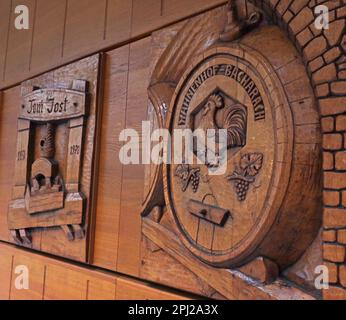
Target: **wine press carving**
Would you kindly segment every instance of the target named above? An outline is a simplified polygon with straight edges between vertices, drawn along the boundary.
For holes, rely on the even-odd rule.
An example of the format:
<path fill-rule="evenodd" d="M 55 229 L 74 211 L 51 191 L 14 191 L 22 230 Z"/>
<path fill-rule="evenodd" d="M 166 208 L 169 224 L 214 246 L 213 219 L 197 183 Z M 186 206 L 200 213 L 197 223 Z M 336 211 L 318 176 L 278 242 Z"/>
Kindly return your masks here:
<path fill-rule="evenodd" d="M 15 241 L 19 243 L 30 244 L 31 240 L 27 229 L 35 227 L 44 227 L 61 226 L 63 230 L 67 231 L 67 236 L 71 241 L 75 238 L 82 238 L 84 234 L 80 226 L 83 221 L 83 216 L 85 197 L 80 189 L 81 169 L 81 164 L 83 153 L 83 132 L 86 124 L 85 120 L 88 114 L 88 81 L 74 80 L 71 89 L 53 88 L 35 88 L 30 92 L 23 96 L 18 122 L 17 155 L 15 166 L 15 183 L 13 189 L 13 198 L 9 207 L 9 227 Z M 65 146 L 64 151 L 66 163 L 59 162 L 56 156 L 56 143 L 59 143 L 56 134 L 57 130 L 66 130 L 66 136 L 68 140 L 63 142 Z M 41 138 L 36 137 L 41 133 Z"/>

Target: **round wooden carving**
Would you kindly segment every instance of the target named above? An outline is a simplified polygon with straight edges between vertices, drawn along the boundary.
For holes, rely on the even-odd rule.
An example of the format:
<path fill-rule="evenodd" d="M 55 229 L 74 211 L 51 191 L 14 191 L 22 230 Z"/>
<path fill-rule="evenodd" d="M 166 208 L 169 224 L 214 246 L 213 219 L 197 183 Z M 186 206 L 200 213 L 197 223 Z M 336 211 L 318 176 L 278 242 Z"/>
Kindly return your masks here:
<path fill-rule="evenodd" d="M 195 129 L 227 129 L 227 169 L 222 175 L 211 175 L 209 169 L 216 163 L 196 164 L 199 151 L 194 147 L 195 164 L 171 164 L 164 167 L 166 203 L 176 222 L 180 238 L 191 252 L 206 263 L 221 267 L 237 267 L 258 256 L 264 256 L 275 261 L 281 268 L 291 264 L 298 258 L 312 241 L 320 225 L 319 200 L 320 193 L 319 168 L 319 140 L 318 117 L 311 88 L 304 68 L 297 56 L 296 52 L 278 28 L 270 26 L 270 30 L 260 30 L 246 36 L 238 43 L 216 45 L 197 58 L 181 79 L 173 96 L 167 121 L 170 129 Z"/>

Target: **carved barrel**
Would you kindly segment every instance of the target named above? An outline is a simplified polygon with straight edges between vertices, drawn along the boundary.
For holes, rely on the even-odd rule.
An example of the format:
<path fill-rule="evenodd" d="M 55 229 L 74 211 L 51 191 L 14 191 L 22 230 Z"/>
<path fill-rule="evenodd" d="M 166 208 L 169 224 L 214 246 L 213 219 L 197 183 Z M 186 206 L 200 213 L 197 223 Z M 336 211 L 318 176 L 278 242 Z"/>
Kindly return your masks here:
<path fill-rule="evenodd" d="M 233 43 L 216 43 L 195 59 L 176 87 L 167 116 L 167 125 L 172 133 L 174 129 L 200 129 L 207 133 L 209 129 L 225 129 L 227 133 L 227 169 L 220 174 L 210 174 L 213 163 L 207 159 L 206 164 L 197 164 L 197 159 L 204 151 L 194 147 L 194 164 L 173 164 L 164 166 L 165 199 L 170 213 L 174 218 L 177 234 L 189 250 L 202 261 L 218 267 L 238 267 L 259 256 L 266 257 L 284 268 L 297 260 L 315 237 L 321 223 L 320 204 L 321 181 L 319 173 L 320 167 L 318 114 L 310 82 L 296 51 L 278 27 L 262 27 Z"/>

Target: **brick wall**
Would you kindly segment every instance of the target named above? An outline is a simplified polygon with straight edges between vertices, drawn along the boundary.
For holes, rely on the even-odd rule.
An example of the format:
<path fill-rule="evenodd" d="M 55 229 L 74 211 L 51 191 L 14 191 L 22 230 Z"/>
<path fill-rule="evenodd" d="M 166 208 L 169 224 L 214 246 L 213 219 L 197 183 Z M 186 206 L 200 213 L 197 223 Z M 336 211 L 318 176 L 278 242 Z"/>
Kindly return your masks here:
<path fill-rule="evenodd" d="M 262 8 L 273 18 L 273 20 L 284 29 L 301 54 L 305 64 L 318 100 L 321 119 L 321 129 L 323 133 L 323 174 L 324 180 L 323 201 L 324 205 L 323 232 L 323 255 L 325 264 L 329 269 L 330 275 L 330 288 L 324 291 L 324 299 L 346 299 L 346 188 L 346 38 L 345 31 L 346 9 L 346 0 L 332 0 L 328 1 L 314 0 L 249 0 Z M 329 9 L 330 24 L 328 30 L 317 30 L 314 25 L 315 19 L 314 10 L 316 6 L 321 4 L 326 5 Z"/>

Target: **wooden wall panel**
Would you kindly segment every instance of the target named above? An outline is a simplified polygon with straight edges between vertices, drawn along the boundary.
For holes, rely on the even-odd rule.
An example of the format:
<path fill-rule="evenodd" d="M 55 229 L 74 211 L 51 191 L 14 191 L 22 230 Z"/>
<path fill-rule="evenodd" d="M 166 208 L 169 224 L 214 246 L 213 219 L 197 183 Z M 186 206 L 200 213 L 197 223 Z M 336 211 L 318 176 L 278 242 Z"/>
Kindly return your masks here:
<path fill-rule="evenodd" d="M 1 29 L 0 36 L 0 85 L 4 78 L 4 68 L 6 61 L 6 57 L 8 41 L 9 32 L 10 16 L 11 8 L 12 8 L 11 4 L 11 0 L 3 0 L 1 1 L 0 2 L 0 31 Z"/>
<path fill-rule="evenodd" d="M 58 65 L 62 58 L 62 48 L 65 20 L 67 0 L 37 0 L 36 17 L 39 17 L 35 20 L 32 50 L 32 55 L 30 63 L 30 70 L 34 73 L 38 73 Z M 47 57 L 51 57 L 48 60 Z"/>
<path fill-rule="evenodd" d="M 127 128 L 134 129 L 141 134 L 142 120 L 146 120 L 148 98 L 147 91 L 149 76 L 151 44 L 151 36 L 132 44 L 107 53 L 106 58 L 104 96 L 104 100 L 101 135 L 98 192 L 93 259 L 92 264 L 135 276 L 139 276 L 141 228 L 140 210 L 143 198 L 144 172 L 144 165 L 122 165 L 119 159 L 119 152 L 124 143 L 119 141 L 119 136 L 122 129 Z"/>
<path fill-rule="evenodd" d="M 14 256 L 13 262 L 12 273 L 12 278 L 10 298 L 12 300 L 42 300 L 43 294 L 44 285 L 45 277 L 45 266 L 37 260 L 31 258 L 25 255 L 19 254 Z M 16 273 L 16 268 L 20 267 L 24 266 L 28 268 L 29 276 L 29 289 L 17 289 L 15 285 L 16 281 L 15 280 L 17 277 L 22 276 L 18 273 Z"/>
<path fill-rule="evenodd" d="M 15 299 L 43 299 L 47 300 L 51 299 L 68 300 L 68 299 L 89 300 L 140 299 L 187 299 L 193 297 L 191 296 L 177 293 L 173 293 L 159 286 L 153 286 L 145 282 L 138 281 L 113 273 L 92 269 L 86 266 L 78 266 L 74 264 L 54 259 L 34 253 L 6 244 L 0 243 L 0 300 Z M 23 265 L 28 267 L 29 271 L 29 290 L 17 290 L 14 286 L 15 276 L 14 271 L 16 265 Z"/>
<path fill-rule="evenodd" d="M 187 298 L 174 293 L 164 291 L 157 288 L 158 287 L 148 285 L 138 281 L 130 280 L 123 278 L 119 278 L 117 282 L 117 291 L 116 300 L 186 300 Z"/>
<path fill-rule="evenodd" d="M 13 83 L 21 79 L 26 78 L 29 74 L 29 67 L 31 56 L 33 28 L 35 18 L 36 4 L 36 0 L 12 0 L 12 5 L 10 23 L 8 45 L 6 54 L 5 75 L 4 80 L 8 83 Z M 16 5 L 26 5 L 29 10 L 29 30 L 16 30 L 14 23 L 16 15 L 14 12 Z"/>
<path fill-rule="evenodd" d="M 100 154 L 98 178 L 98 192 L 97 199 L 96 220 L 93 261 L 93 264 L 116 271 L 116 266 L 118 246 L 118 233 L 121 199 L 122 166 L 118 157 L 120 149 L 123 143 L 119 141 L 118 137 L 125 124 L 126 104 L 127 98 L 129 50 L 130 46 L 128 45 L 105 54 L 105 70 L 104 93 L 103 113 L 101 125 Z"/>
<path fill-rule="evenodd" d="M 10 295 L 11 281 L 12 268 L 13 256 L 10 252 L 7 251 L 5 247 L 1 246 L 0 247 L 0 300 L 8 300 Z"/>
<path fill-rule="evenodd" d="M 102 50 L 111 46 L 119 46 L 126 41 L 130 41 L 147 34 L 154 30 L 227 1 L 223 0 L 99 0 L 2 0 L 0 4 L 0 64 L 0 89 L 14 85 L 26 79 L 49 70 L 57 66 Z M 23 4 L 29 6 L 30 30 L 15 30 L 14 25 L 14 7 L 19 4 Z M 6 32 L 9 24 L 9 32 Z"/>
<path fill-rule="evenodd" d="M 138 36 L 160 28 L 170 23 L 187 17 L 195 13 L 203 11 L 226 2 L 223 0 L 133 0 L 132 37 Z"/>
<path fill-rule="evenodd" d="M 87 279 L 85 275 L 70 269 L 62 267 L 64 266 L 48 265 L 46 272 L 45 289 L 43 298 L 46 300 L 56 300 L 60 299 L 69 300 L 86 300 L 87 294 Z"/>
<path fill-rule="evenodd" d="M 90 53 L 97 48 L 102 47 L 102 43 L 104 35 L 104 31 L 106 11 L 106 0 L 100 0 L 96 1 L 92 0 L 68 0 L 67 7 L 67 12 L 64 38 L 63 45 L 63 55 L 65 60 L 67 59 L 76 58 L 86 54 Z"/>
<path fill-rule="evenodd" d="M 0 207 L 0 239 L 6 241 L 9 239 L 9 233 L 7 225 L 7 215 L 9 202 L 12 194 L 12 189 L 16 148 L 17 126 L 17 119 L 20 94 L 20 87 L 16 87 L 11 89 L 4 91 L 2 95 L 2 104 L 0 108 L 0 164 L 0 203 L 2 204 Z"/>
<path fill-rule="evenodd" d="M 113 44 L 120 43 L 127 40 L 131 37 L 131 29 L 132 7 L 132 1 L 116 0 L 107 0 L 107 9 L 105 25 L 104 36 L 107 45 L 111 45 Z"/>
<path fill-rule="evenodd" d="M 123 172 L 121 202 L 121 213 L 119 227 L 119 241 L 117 265 L 117 271 L 136 276 L 139 275 L 141 231 L 141 222 L 140 213 L 143 197 L 144 175 L 144 166 L 137 164 L 123 165 Z M 125 127 L 136 130 L 140 135 L 142 128 L 142 121 L 146 119 L 147 115 L 148 96 L 147 91 L 149 79 L 149 75 L 151 44 L 151 36 L 130 45 L 130 61 L 128 81 L 129 84 L 127 96 L 126 119 Z"/>
<path fill-rule="evenodd" d="M 88 280 L 87 285 L 87 295 L 86 299 L 89 300 L 115 300 L 116 296 L 116 280 L 110 281 L 103 280 L 96 277 L 92 277 Z"/>

